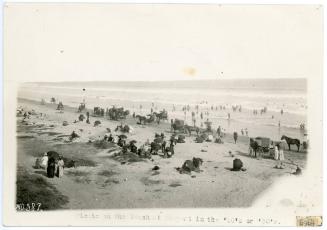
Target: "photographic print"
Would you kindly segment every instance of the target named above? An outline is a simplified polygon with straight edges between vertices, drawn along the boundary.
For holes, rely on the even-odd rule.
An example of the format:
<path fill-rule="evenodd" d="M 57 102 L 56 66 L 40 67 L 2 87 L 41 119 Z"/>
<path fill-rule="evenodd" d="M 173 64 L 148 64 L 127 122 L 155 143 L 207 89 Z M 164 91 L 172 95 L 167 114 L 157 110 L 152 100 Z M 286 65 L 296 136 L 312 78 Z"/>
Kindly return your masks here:
<path fill-rule="evenodd" d="M 322 7 L 315 5 L 290 5 L 150 4 L 12 4 L 4 4 L 5 117 L 4 188 L 8 192 L 5 206 L 9 208 L 4 218 L 9 225 L 197 225 L 243 226 L 320 226 L 322 222 L 322 88 Z M 66 217 L 63 221 L 46 223 L 46 219 L 56 215 Z"/>

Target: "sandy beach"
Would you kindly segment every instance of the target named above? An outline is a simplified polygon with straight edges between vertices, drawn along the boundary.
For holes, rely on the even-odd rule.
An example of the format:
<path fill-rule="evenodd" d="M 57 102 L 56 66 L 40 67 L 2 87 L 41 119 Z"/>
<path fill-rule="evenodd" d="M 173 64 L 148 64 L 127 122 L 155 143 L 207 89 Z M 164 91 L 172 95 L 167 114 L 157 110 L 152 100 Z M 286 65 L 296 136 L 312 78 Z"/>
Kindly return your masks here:
<path fill-rule="evenodd" d="M 291 176 L 295 169 L 294 165 L 286 164 L 284 169 L 275 169 L 276 160 L 265 158 L 256 159 L 249 156 L 249 137 L 239 135 L 237 145 L 234 142 L 231 134 L 227 133 L 223 140 L 223 145 L 212 142 L 195 143 L 195 133 L 190 136 L 186 135 L 185 143 L 178 143 L 175 147 L 175 153 L 172 158 L 164 158 L 158 155 L 153 155 L 151 159 L 141 159 L 118 158 L 113 155 L 120 149 L 115 144 L 104 149 L 97 147 L 88 141 L 102 140 L 109 127 L 115 135 L 122 133 L 113 131 L 121 122 L 131 125 L 135 129 L 133 133 L 127 135 L 127 140 L 137 140 L 138 147 L 148 139 L 153 140 L 155 133 L 164 133 L 166 137 L 170 137 L 170 122 L 163 122 L 159 124 L 138 125 L 130 115 L 124 121 L 114 121 L 101 117 L 90 117 L 91 125 L 84 122 L 73 123 L 78 117 L 77 108 L 65 106 L 63 114 L 56 110 L 57 105 L 48 103 L 44 105 L 37 101 L 22 99 L 18 99 L 18 106 L 26 111 L 36 111 L 26 122 L 22 122 L 23 117 L 17 116 L 17 136 L 18 146 L 17 157 L 18 175 L 30 175 L 43 178 L 61 199 L 60 209 L 100 209 L 123 208 L 154 208 L 169 207 L 173 208 L 204 207 L 249 207 L 261 193 L 267 189 L 277 178 Z M 65 168 L 63 178 L 47 178 L 45 170 L 33 168 L 36 158 L 51 150 L 56 151 L 67 158 L 74 159 L 77 163 L 77 168 Z M 200 173 L 194 172 L 190 174 L 181 174 L 175 169 L 182 166 L 184 161 L 194 157 L 199 157 L 203 159 Z M 285 151 L 285 159 L 290 159 L 304 169 L 305 165 L 307 152 Z M 242 160 L 246 171 L 231 171 L 234 157 Z M 69 136 L 74 131 L 81 137 L 73 142 L 69 141 Z M 101 125 L 94 127 L 92 123 L 96 120 L 101 121 Z M 68 121 L 67 127 L 62 125 L 63 121 Z M 155 166 L 159 166 L 159 170 L 151 170 Z"/>

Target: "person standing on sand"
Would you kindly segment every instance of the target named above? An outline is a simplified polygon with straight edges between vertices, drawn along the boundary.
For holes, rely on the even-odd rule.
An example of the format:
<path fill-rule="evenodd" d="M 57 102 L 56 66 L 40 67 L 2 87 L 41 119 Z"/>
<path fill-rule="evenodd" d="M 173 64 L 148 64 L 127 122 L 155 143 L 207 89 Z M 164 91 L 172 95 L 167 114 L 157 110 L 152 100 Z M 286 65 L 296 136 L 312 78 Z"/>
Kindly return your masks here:
<path fill-rule="evenodd" d="M 174 155 L 174 141 L 171 140 L 170 143 L 170 149 L 171 155 Z"/>
<path fill-rule="evenodd" d="M 48 157 L 46 152 L 45 151 L 44 155 L 41 160 L 41 167 L 45 169 L 46 170 L 47 170 L 48 162 Z"/>
<path fill-rule="evenodd" d="M 281 162 L 281 164 L 283 164 L 282 162 L 285 160 L 284 153 L 285 144 L 288 144 L 284 142 L 281 142 L 278 146 L 279 153 L 279 157 L 278 157 Z"/>
<path fill-rule="evenodd" d="M 87 117 L 86 122 L 88 124 L 90 124 L 89 117 L 90 115 L 88 111 L 86 114 Z"/>
<path fill-rule="evenodd" d="M 242 128 L 241 131 L 242 136 L 244 136 L 244 130 Z"/>
<path fill-rule="evenodd" d="M 230 117 L 230 113 L 228 113 L 228 120 L 230 120 L 231 116 Z"/>
<path fill-rule="evenodd" d="M 162 152 L 165 153 L 166 147 L 166 142 L 167 141 L 163 140 L 162 144 L 161 148 L 162 146 Z"/>
<path fill-rule="evenodd" d="M 49 178 L 53 178 L 55 174 L 55 159 L 52 157 L 50 157 L 48 161 L 47 172 L 47 177 Z"/>
<path fill-rule="evenodd" d="M 236 145 L 236 143 L 238 138 L 238 134 L 239 133 L 235 132 L 233 134 L 234 141 Z"/>
<path fill-rule="evenodd" d="M 219 138 L 221 135 L 221 127 L 219 126 L 217 130 L 217 134 Z"/>
<path fill-rule="evenodd" d="M 57 177 L 61 178 L 63 176 L 64 166 L 64 162 L 62 156 L 59 156 L 59 159 L 57 163 Z"/>
<path fill-rule="evenodd" d="M 277 160 L 279 159 L 279 153 L 277 143 L 274 147 L 274 159 Z"/>
<path fill-rule="evenodd" d="M 245 130 L 246 136 L 248 136 L 248 129 L 246 127 Z"/>

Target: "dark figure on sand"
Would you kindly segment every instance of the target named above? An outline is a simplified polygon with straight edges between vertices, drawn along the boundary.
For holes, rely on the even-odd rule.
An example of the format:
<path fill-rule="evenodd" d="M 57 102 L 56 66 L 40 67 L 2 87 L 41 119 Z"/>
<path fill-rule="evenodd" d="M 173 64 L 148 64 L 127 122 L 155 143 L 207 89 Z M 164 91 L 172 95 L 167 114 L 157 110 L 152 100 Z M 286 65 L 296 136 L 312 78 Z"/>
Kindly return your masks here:
<path fill-rule="evenodd" d="M 239 133 L 235 132 L 233 134 L 234 141 L 236 145 L 236 143 L 238 138 L 238 134 Z"/>
<path fill-rule="evenodd" d="M 254 156 L 257 157 L 257 152 L 259 148 L 259 144 L 256 142 L 258 141 L 256 141 L 252 138 L 250 138 L 250 146 L 252 149 L 254 153 Z"/>
<path fill-rule="evenodd" d="M 130 145 L 130 149 L 132 153 L 136 153 L 137 155 L 137 148 L 134 142 L 133 141 Z"/>
<path fill-rule="evenodd" d="M 55 163 L 55 159 L 54 157 L 50 157 L 49 161 L 48 159 L 47 173 L 47 177 L 52 178 L 55 176 L 55 167 L 56 169 Z"/>
<path fill-rule="evenodd" d="M 90 116 L 89 112 L 87 112 L 86 115 L 87 116 L 86 123 L 89 124 L 90 124 L 89 116 Z"/>
<path fill-rule="evenodd" d="M 221 135 L 221 127 L 219 126 L 217 130 L 217 134 L 219 138 Z"/>

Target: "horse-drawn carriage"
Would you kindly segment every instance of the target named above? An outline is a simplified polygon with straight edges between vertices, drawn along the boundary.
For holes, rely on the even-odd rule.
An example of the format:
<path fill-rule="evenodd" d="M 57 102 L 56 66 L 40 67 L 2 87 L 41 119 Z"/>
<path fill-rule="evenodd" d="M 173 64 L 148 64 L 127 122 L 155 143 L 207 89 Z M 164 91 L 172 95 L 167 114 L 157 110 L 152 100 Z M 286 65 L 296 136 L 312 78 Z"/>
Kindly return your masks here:
<path fill-rule="evenodd" d="M 80 103 L 80 105 L 78 107 L 78 112 L 81 112 L 86 109 L 86 107 L 85 103 Z"/>
<path fill-rule="evenodd" d="M 166 110 L 165 110 L 158 112 L 154 112 L 154 114 L 159 121 L 164 120 L 168 120 L 168 114 Z"/>
<path fill-rule="evenodd" d="M 104 109 L 100 107 L 94 107 L 93 111 L 93 115 L 96 116 L 104 116 Z"/>
<path fill-rule="evenodd" d="M 262 137 L 258 137 L 254 138 L 250 138 L 250 154 L 253 152 L 255 157 L 260 156 L 267 155 L 270 157 L 272 154 L 272 152 L 270 148 L 271 141 L 270 138 Z"/>
<path fill-rule="evenodd" d="M 185 126 L 184 121 L 179 119 L 175 119 L 173 123 L 171 124 L 174 131 L 175 132 L 177 131 L 185 133 Z"/>
<path fill-rule="evenodd" d="M 110 120 L 115 120 L 126 119 L 126 116 L 130 115 L 129 114 L 129 110 L 124 110 L 124 108 L 122 107 L 119 108 L 113 107 L 108 110 L 107 115 L 108 115 Z"/>

